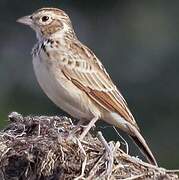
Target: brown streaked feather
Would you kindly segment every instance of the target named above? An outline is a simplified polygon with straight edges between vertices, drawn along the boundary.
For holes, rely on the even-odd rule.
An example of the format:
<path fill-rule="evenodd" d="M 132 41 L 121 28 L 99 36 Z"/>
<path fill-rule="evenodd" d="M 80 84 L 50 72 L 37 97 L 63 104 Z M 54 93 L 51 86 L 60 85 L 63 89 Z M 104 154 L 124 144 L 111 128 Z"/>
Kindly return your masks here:
<path fill-rule="evenodd" d="M 79 54 L 84 55 L 79 57 L 78 58 L 78 66 L 74 67 L 68 65 L 64 65 L 62 69 L 62 71 L 67 78 L 72 81 L 74 85 L 86 92 L 87 95 L 97 103 L 104 108 L 109 111 L 115 112 L 119 114 L 121 116 L 127 121 L 134 125 L 137 129 L 139 129 L 135 121 L 135 120 L 127 106 L 127 104 L 123 97 L 114 84 L 101 63 L 99 61 L 95 55 L 85 46 L 79 42 L 79 44 L 78 45 L 75 41 L 75 47 L 76 51 L 80 51 L 79 50 L 84 52 Z M 92 68 L 87 68 L 90 66 Z"/>
<path fill-rule="evenodd" d="M 110 77 L 101 63 L 91 50 L 78 41 L 72 26 L 71 21 L 67 14 L 62 10 L 54 8 L 42 8 L 31 15 L 20 18 L 18 21 L 32 27 L 36 31 L 38 42 L 33 51 L 33 63 L 36 76 L 42 88 L 52 101 L 64 110 L 73 116 L 82 120 L 82 119 L 91 120 L 84 132 L 80 135 L 81 141 L 92 126 L 100 117 L 104 120 L 112 124 L 128 133 L 142 151 L 151 164 L 158 165 L 153 155 L 144 139 L 139 132 L 139 129 L 129 109 L 125 100 L 119 91 L 113 83 Z M 48 20 L 43 23 L 43 16 L 49 16 L 49 22 Z M 121 115 L 124 119 L 120 118 Z M 62 75 L 66 75 L 66 78 Z M 73 87 L 73 90 L 69 89 Z M 91 121 L 92 116 L 94 117 Z"/>

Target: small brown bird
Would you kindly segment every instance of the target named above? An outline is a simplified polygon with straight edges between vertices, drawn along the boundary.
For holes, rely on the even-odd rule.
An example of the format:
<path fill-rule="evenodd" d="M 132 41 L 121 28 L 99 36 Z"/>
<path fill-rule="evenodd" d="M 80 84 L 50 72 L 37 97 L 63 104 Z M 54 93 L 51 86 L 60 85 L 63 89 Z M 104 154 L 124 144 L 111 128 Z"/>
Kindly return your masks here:
<path fill-rule="evenodd" d="M 16 21 L 30 26 L 36 33 L 38 41 L 32 51 L 34 68 L 37 79 L 41 87 L 49 98 L 59 107 L 74 117 L 82 121 L 89 121 L 88 125 L 79 138 L 82 139 L 97 120 L 101 119 L 125 131 L 135 142 L 151 164 L 158 165 L 152 153 L 144 139 L 141 135 L 135 120 L 129 109 L 125 100 L 113 82 L 100 61 L 91 50 L 79 41 L 75 34 L 69 16 L 63 11 L 56 8 L 43 8 L 36 11 L 32 14 L 21 18 Z"/>

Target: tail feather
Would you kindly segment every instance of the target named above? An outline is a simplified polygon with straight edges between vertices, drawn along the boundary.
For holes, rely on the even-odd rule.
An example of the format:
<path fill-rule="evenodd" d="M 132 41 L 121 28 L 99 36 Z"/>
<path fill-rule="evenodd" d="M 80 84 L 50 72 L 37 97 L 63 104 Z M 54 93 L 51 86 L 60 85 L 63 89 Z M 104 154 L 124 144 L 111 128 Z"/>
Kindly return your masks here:
<path fill-rule="evenodd" d="M 148 146 L 146 142 L 142 136 L 136 128 L 131 125 L 128 125 L 129 128 L 131 133 L 130 136 L 135 143 L 139 148 L 140 150 L 144 155 L 148 161 L 150 163 L 154 165 L 158 166 L 157 163 L 157 162 Z"/>
<path fill-rule="evenodd" d="M 152 153 L 148 147 L 147 144 L 144 146 L 138 138 L 134 136 L 130 136 L 135 143 L 139 148 L 141 152 L 145 155 L 146 159 L 153 165 L 154 165 L 158 166 L 156 161 Z M 147 148 L 145 147 L 147 146 Z"/>

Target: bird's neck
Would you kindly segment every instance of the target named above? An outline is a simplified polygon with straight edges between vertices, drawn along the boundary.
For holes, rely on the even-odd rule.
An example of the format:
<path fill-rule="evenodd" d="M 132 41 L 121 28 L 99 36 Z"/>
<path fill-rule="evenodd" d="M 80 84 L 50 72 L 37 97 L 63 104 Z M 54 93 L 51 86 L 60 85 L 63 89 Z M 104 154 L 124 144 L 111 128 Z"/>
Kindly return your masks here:
<path fill-rule="evenodd" d="M 65 47 L 69 45 L 69 44 L 75 40 L 76 42 L 77 38 L 74 32 L 75 31 L 68 31 L 66 32 L 57 32 L 52 34 L 48 36 L 36 32 L 37 40 L 38 40 L 33 49 L 32 50 L 32 54 L 34 55 L 38 52 L 40 47 L 43 45 L 43 47 L 46 43 L 50 42 L 54 42 L 54 41 L 58 42 L 58 45 L 59 43 L 61 47 L 63 46 Z"/>

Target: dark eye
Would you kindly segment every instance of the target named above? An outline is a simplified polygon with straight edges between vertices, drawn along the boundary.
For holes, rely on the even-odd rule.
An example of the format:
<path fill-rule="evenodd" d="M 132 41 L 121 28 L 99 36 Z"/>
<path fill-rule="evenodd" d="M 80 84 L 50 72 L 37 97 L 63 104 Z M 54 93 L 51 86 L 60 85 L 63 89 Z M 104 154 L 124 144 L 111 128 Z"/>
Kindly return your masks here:
<path fill-rule="evenodd" d="M 42 22 L 45 22 L 49 20 L 49 17 L 47 16 L 43 16 L 42 18 Z"/>

